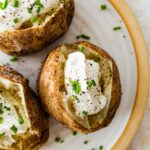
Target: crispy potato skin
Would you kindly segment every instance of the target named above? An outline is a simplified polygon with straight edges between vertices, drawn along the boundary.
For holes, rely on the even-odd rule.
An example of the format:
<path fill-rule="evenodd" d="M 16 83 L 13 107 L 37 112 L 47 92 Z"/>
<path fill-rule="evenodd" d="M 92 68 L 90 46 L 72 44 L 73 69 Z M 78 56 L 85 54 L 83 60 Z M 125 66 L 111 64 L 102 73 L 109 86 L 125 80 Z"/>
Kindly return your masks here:
<path fill-rule="evenodd" d="M 65 34 L 69 27 L 71 23 L 73 17 L 74 11 L 74 4 L 73 0 L 64 0 L 64 7 L 60 8 L 55 13 L 54 11 L 54 16 L 50 18 L 50 20 L 42 26 L 34 27 L 21 30 L 10 31 L 6 32 L 1 32 L 0 35 L 0 49 L 6 53 L 12 55 L 24 55 L 38 51 L 45 47 L 60 37 L 64 34 Z"/>
<path fill-rule="evenodd" d="M 85 128 L 70 117 L 63 107 L 62 100 L 59 93 L 59 84 L 59 80 L 57 76 L 57 69 L 59 64 L 58 61 L 59 57 L 61 53 L 60 47 L 57 48 L 52 50 L 47 57 L 43 66 L 41 69 L 41 72 L 39 76 L 38 86 L 39 94 L 41 98 L 43 105 L 45 109 L 48 113 L 53 115 L 56 119 L 64 124 L 68 127 L 76 131 L 78 131 L 86 134 L 92 132 L 93 132 L 106 126 L 111 122 L 119 105 L 121 97 L 121 87 L 119 73 L 116 65 L 114 61 L 105 51 L 94 45 L 88 42 L 87 42 L 81 41 L 83 42 L 77 42 L 72 45 L 77 45 L 81 44 L 91 49 L 96 52 L 101 56 L 109 61 L 111 61 L 113 65 L 113 69 L 112 74 L 113 78 L 113 82 L 110 105 L 108 110 L 107 115 L 103 122 L 96 127 L 97 128 L 92 128 L 89 130 Z M 69 44 L 65 44 L 66 47 L 70 47 L 73 46 Z"/>
<path fill-rule="evenodd" d="M 5 148 L 5 149 L 0 147 L 0 150 L 36 150 L 40 148 L 40 146 L 46 142 L 49 136 L 49 128 L 48 117 L 47 115 L 40 106 L 41 105 L 38 98 L 33 91 L 29 88 L 28 84 L 28 80 L 23 77 L 23 76 L 12 69 L 7 67 L 8 66 L 0 66 L 0 77 L 10 80 L 10 81 L 18 83 L 22 85 L 24 89 L 24 93 L 25 97 L 26 107 L 29 117 L 31 124 L 31 129 L 27 133 L 22 135 L 17 138 L 17 142 L 13 144 L 11 148 Z M 19 146 L 19 145 L 21 145 L 20 149 Z"/>

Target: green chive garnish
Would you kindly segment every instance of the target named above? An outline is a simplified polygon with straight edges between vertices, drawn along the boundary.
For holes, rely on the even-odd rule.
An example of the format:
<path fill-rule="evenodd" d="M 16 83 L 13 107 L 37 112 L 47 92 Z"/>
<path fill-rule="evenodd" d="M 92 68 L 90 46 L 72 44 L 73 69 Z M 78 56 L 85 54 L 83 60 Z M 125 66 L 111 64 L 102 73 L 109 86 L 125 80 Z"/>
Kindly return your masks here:
<path fill-rule="evenodd" d="M 8 5 L 8 0 L 5 0 L 4 3 L 4 7 L 2 8 L 6 9 Z"/>
<path fill-rule="evenodd" d="M 41 0 L 35 0 L 35 5 L 37 5 L 41 7 L 42 9 L 43 5 L 40 1 Z"/>
<path fill-rule="evenodd" d="M 18 120 L 19 124 L 23 124 L 24 122 L 23 118 L 20 116 L 19 116 Z"/>
<path fill-rule="evenodd" d="M 55 142 L 60 142 L 61 138 L 60 140 L 60 137 L 56 137 L 55 140 Z"/>
<path fill-rule="evenodd" d="M 84 141 L 84 144 L 88 144 L 88 141 Z"/>
<path fill-rule="evenodd" d="M 85 48 L 83 47 L 85 46 L 80 46 L 79 48 L 82 53 L 83 53 Z"/>
<path fill-rule="evenodd" d="M 100 60 L 100 58 L 98 56 L 96 59 L 95 57 L 95 62 L 99 62 Z"/>
<path fill-rule="evenodd" d="M 72 133 L 74 137 L 75 136 L 77 135 L 77 131 L 73 131 Z"/>
<path fill-rule="evenodd" d="M 114 31 L 122 29 L 121 28 L 121 26 L 118 26 L 113 28 Z"/>
<path fill-rule="evenodd" d="M 103 150 L 103 146 L 101 145 L 99 148 L 99 150 Z"/>
<path fill-rule="evenodd" d="M 2 109 L 3 105 L 2 102 L 1 104 L 0 102 L 0 114 L 3 114 L 3 107 Z"/>
<path fill-rule="evenodd" d="M 18 23 L 19 21 L 18 17 L 17 19 L 16 17 L 13 21 L 14 23 Z"/>
<path fill-rule="evenodd" d="M 88 112 L 84 111 L 82 112 L 86 117 L 88 114 Z"/>
<path fill-rule="evenodd" d="M 91 88 L 96 86 L 96 84 L 95 80 L 89 80 L 87 81 L 86 82 L 88 91 L 89 90 L 91 89 Z"/>
<path fill-rule="evenodd" d="M 3 122 L 3 117 L 0 117 L 0 124 L 4 123 Z"/>
<path fill-rule="evenodd" d="M 64 140 L 61 140 L 60 143 L 64 143 Z"/>
<path fill-rule="evenodd" d="M 38 20 L 37 19 L 36 17 L 32 17 L 31 20 L 32 23 L 34 23 Z"/>
<path fill-rule="evenodd" d="M 8 4 L 8 0 L 5 0 L 4 3 L 0 2 L 0 9 L 1 9 L 3 10 L 7 8 Z"/>
<path fill-rule="evenodd" d="M 13 56 L 10 60 L 10 61 L 14 62 L 18 60 L 18 57 L 17 56 Z"/>
<path fill-rule="evenodd" d="M 32 13 L 32 9 L 31 8 L 27 8 L 28 13 L 31 14 Z"/>
<path fill-rule="evenodd" d="M 4 106 L 4 108 L 8 111 L 12 110 L 11 109 L 10 107 Z"/>
<path fill-rule="evenodd" d="M 60 143 L 64 143 L 64 140 L 59 137 L 56 137 L 55 140 L 55 142 Z"/>
<path fill-rule="evenodd" d="M 0 137 L 4 136 L 5 135 L 4 131 L 3 133 L 0 133 Z"/>
<path fill-rule="evenodd" d="M 80 39 L 80 38 L 88 40 L 90 40 L 90 37 L 88 35 L 82 34 L 77 36 L 76 35 L 76 39 Z"/>
<path fill-rule="evenodd" d="M 14 0 L 14 5 L 12 6 L 17 7 L 19 6 L 19 1 L 18 0 Z"/>
<path fill-rule="evenodd" d="M 39 6 L 37 6 L 36 12 L 39 13 L 41 9 L 41 7 Z"/>
<path fill-rule="evenodd" d="M 92 81 L 92 85 L 95 86 L 96 86 L 96 84 L 95 80 L 90 80 Z"/>
<path fill-rule="evenodd" d="M 12 132 L 17 133 L 18 130 L 14 124 L 10 129 Z"/>
<path fill-rule="evenodd" d="M 107 5 L 104 4 L 100 6 L 101 10 L 106 10 L 107 9 Z"/>
<path fill-rule="evenodd" d="M 73 100 L 77 100 L 79 98 L 75 95 L 71 96 L 73 97 Z"/>
<path fill-rule="evenodd" d="M 78 94 L 81 92 L 81 87 L 79 81 L 72 81 L 70 78 L 69 82 L 70 82 L 75 93 Z"/>

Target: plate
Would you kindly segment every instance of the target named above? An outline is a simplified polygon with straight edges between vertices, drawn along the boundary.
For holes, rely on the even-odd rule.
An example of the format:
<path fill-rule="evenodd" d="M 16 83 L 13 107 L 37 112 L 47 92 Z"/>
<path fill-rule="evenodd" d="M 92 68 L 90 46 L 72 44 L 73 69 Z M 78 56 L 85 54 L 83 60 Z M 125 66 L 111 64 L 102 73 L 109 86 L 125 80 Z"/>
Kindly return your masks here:
<path fill-rule="evenodd" d="M 0 64 L 6 64 L 15 69 L 29 79 L 31 88 L 36 92 L 37 79 L 40 67 L 46 56 L 50 51 L 55 46 L 65 42 L 70 43 L 76 41 L 76 36 L 81 34 L 85 34 L 91 37 L 90 42 L 91 42 L 106 50 L 114 59 L 118 66 L 121 78 L 122 90 L 123 91 L 122 96 L 121 103 L 113 120 L 109 126 L 103 129 L 93 133 L 86 135 L 81 134 L 73 135 L 72 131 L 61 124 L 52 117 L 50 117 L 50 137 L 46 144 L 44 144 L 41 150 L 89 150 L 93 149 L 98 150 L 102 144 L 105 150 L 123 150 L 127 148 L 136 133 L 142 119 L 146 104 L 148 93 L 148 66 L 147 49 L 145 45 L 144 39 L 139 27 L 130 10 L 124 0 L 112 0 L 108 1 L 104 0 L 75 0 L 75 5 L 76 9 L 74 18 L 70 28 L 67 34 L 42 51 L 28 56 L 20 57 L 17 62 L 10 62 L 11 57 L 1 52 L 0 53 Z M 60 137 L 62 139 L 62 143 L 57 143 L 55 140 L 56 137 Z M 104 4 L 108 6 L 106 10 L 101 10 L 100 6 Z M 122 28 L 119 30 L 113 30 L 113 28 L 119 26 Z M 87 144 L 83 143 L 88 140 Z"/>

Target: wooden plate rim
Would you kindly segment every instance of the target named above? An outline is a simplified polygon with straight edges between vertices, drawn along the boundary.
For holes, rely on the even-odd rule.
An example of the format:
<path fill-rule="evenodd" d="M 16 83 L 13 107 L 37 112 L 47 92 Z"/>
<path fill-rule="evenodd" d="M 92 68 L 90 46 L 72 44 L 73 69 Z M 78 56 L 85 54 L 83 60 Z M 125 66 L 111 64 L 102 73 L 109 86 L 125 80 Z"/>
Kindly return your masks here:
<path fill-rule="evenodd" d="M 149 75 L 150 71 L 149 69 L 148 50 L 146 45 L 145 40 L 139 25 L 134 16 L 132 12 L 129 7 L 125 1 L 126 0 L 109 0 L 113 7 L 115 8 L 122 18 L 128 30 L 135 49 L 136 56 L 137 62 L 138 74 L 137 89 L 136 96 L 132 112 L 128 122 L 123 132 L 116 143 L 115 144 L 112 148 L 112 150 L 126 150 L 130 144 L 137 132 L 139 128 L 142 121 L 143 117 L 147 104 L 149 90 L 149 86 L 150 80 L 149 82 L 150 77 Z"/>

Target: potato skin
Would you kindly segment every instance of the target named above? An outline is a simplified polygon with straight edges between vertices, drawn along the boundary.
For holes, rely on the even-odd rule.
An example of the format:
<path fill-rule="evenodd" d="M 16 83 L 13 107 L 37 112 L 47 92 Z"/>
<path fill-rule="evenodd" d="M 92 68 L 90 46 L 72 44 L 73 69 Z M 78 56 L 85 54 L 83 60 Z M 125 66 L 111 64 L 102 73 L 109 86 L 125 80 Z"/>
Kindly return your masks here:
<path fill-rule="evenodd" d="M 119 105 L 121 97 L 121 87 L 119 73 L 116 65 L 114 61 L 105 51 L 98 47 L 88 42 L 83 41 L 72 44 L 65 44 L 52 50 L 47 57 L 40 72 L 38 84 L 39 95 L 41 98 L 43 105 L 45 109 L 48 113 L 53 115 L 56 119 L 64 124 L 68 127 L 76 131 L 78 131 L 86 134 L 92 132 L 93 132 L 104 127 L 108 126 L 109 124 L 112 120 Z M 59 87 L 59 81 L 57 71 L 57 69 L 59 65 L 59 57 L 61 53 L 61 52 L 60 48 L 65 45 L 65 47 L 73 47 L 73 45 L 79 45 L 81 44 L 85 46 L 85 47 L 89 48 L 98 53 L 99 56 L 101 56 L 109 61 L 111 61 L 113 65 L 113 69 L 112 73 L 113 79 L 113 83 L 111 96 L 111 100 L 108 111 L 106 117 L 103 122 L 96 127 L 89 130 L 84 127 L 72 119 L 68 114 L 63 107 L 62 100 L 60 96 L 60 91 L 61 87 Z"/>
<path fill-rule="evenodd" d="M 11 31 L 3 32 L 0 33 L 0 49 L 6 53 L 10 55 L 24 55 L 32 53 L 40 50 L 60 37 L 64 34 L 65 34 L 69 27 L 71 23 L 73 17 L 74 11 L 74 4 L 73 0 L 64 0 L 64 6 L 54 13 L 54 15 L 45 25 L 36 27 L 28 28 L 27 29 Z"/>
<path fill-rule="evenodd" d="M 35 94 L 29 87 L 28 84 L 28 80 L 23 77 L 23 76 L 12 69 L 6 66 L 0 66 L 0 77 L 10 80 L 10 81 L 18 83 L 22 85 L 24 89 L 24 91 L 26 107 L 29 117 L 31 124 L 31 129 L 25 134 L 19 136 L 16 143 L 12 144 L 12 147 L 8 148 L 1 148 L 0 146 L 0 150 L 36 150 L 40 148 L 40 146 L 46 142 L 49 136 L 49 126 L 48 117 L 46 113 L 43 110 L 40 105 L 39 99 Z"/>

